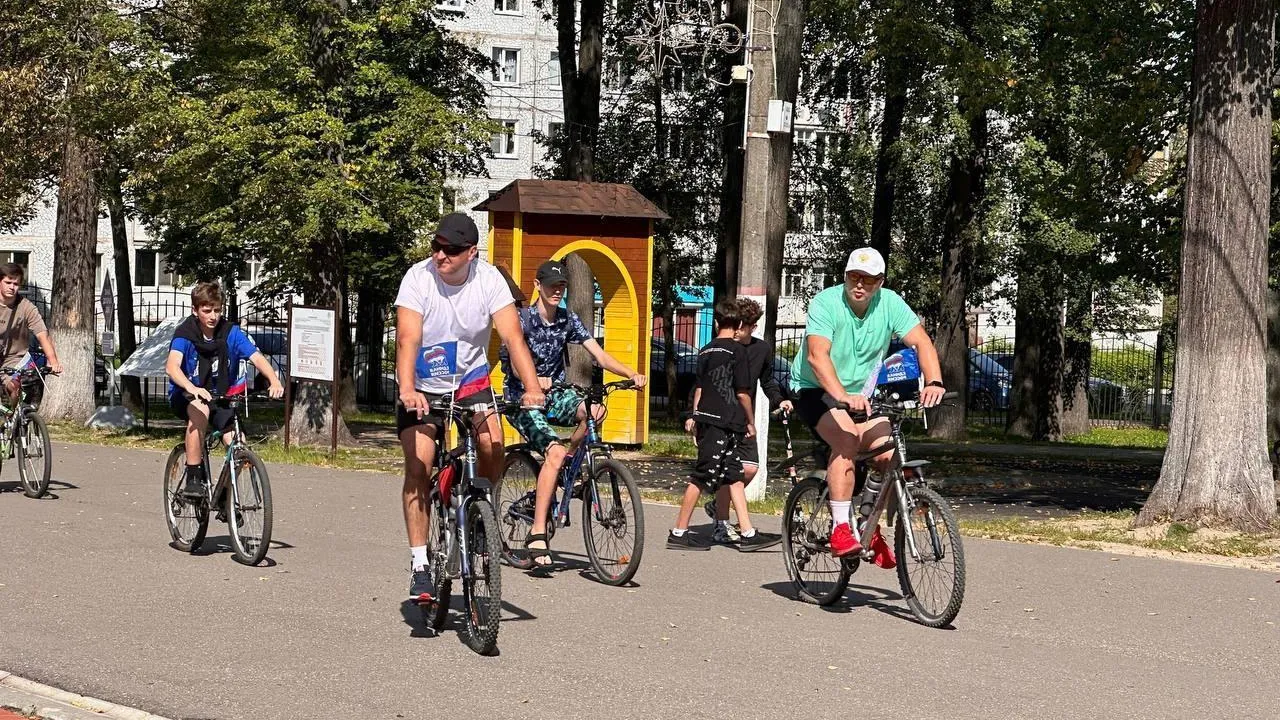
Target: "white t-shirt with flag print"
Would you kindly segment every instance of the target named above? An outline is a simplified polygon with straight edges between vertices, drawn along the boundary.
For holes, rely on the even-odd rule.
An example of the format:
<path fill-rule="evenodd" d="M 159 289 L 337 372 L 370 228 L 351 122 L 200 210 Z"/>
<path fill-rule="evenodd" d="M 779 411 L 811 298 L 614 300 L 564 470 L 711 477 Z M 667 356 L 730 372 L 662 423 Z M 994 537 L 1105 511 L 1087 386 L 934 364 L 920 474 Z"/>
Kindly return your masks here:
<path fill-rule="evenodd" d="M 466 281 L 460 285 L 450 285 L 441 278 L 434 259 L 427 259 L 412 266 L 403 278 L 395 304 L 421 314 L 423 318 L 421 346 L 418 353 L 415 374 L 415 385 L 418 390 L 435 394 L 443 394 L 456 391 L 460 398 L 490 387 L 487 353 L 492 325 L 492 314 L 515 302 L 503 275 L 493 266 L 479 259 L 472 261 Z"/>

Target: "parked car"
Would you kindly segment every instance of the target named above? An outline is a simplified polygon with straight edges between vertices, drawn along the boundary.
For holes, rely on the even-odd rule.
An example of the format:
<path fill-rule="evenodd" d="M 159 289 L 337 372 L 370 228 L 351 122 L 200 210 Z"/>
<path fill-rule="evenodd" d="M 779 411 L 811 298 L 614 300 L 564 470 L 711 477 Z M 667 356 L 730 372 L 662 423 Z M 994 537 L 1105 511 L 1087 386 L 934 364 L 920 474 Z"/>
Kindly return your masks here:
<path fill-rule="evenodd" d="M 676 340 L 674 346 L 676 357 L 676 387 L 675 398 L 690 398 L 696 379 L 698 349 L 680 340 Z M 667 397 L 666 358 L 664 341 L 659 337 L 652 337 L 651 342 L 651 351 L 648 375 L 650 379 L 650 397 Z"/>
<path fill-rule="evenodd" d="M 245 329 L 280 378 L 282 383 L 287 380 L 287 365 L 288 341 L 287 332 L 281 328 L 259 327 L 251 327 Z M 264 391 L 270 386 L 266 376 L 252 369 L 255 376 L 252 387 L 254 391 Z"/>
<path fill-rule="evenodd" d="M 1012 373 L 988 354 L 969 348 L 969 364 L 968 403 L 970 408 L 981 411 L 998 410 L 1002 411 L 1008 409 L 1012 382 Z"/>

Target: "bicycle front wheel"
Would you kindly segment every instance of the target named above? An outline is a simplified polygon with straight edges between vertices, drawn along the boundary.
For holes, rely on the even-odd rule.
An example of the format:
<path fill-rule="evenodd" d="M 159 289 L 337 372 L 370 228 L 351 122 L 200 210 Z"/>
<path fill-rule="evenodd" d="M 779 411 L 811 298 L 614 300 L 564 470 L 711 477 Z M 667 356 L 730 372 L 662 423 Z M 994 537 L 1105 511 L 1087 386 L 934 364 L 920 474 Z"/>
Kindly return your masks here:
<path fill-rule="evenodd" d="M 958 524 L 949 505 L 938 493 L 926 487 L 913 487 L 909 489 L 908 517 L 899 512 L 895 528 L 895 550 L 897 557 L 897 572 L 903 596 L 918 621 L 927 626 L 937 628 L 951 623 L 959 612 L 965 589 L 965 569 L 963 549 Z M 907 524 L 909 522 L 914 548 L 908 547 Z"/>
<path fill-rule="evenodd" d="M 491 654 L 496 647 L 501 611 L 501 590 L 500 571 L 501 543 L 492 506 L 485 500 L 475 499 L 467 510 L 466 544 L 469 572 L 463 579 L 466 616 L 466 640 L 469 647 L 479 654 Z"/>
<path fill-rule="evenodd" d="M 421 606 L 425 624 L 432 630 L 438 633 L 443 627 L 448 615 L 452 582 L 450 571 L 450 558 L 455 549 L 450 541 L 451 528 L 447 516 L 447 498 L 443 500 L 433 491 L 430 498 L 428 507 L 429 529 L 427 541 L 427 550 L 431 573 L 435 583 L 433 603 Z"/>
<path fill-rule="evenodd" d="M 203 501 L 193 502 L 180 493 L 186 467 L 185 448 L 180 442 L 172 451 L 166 463 L 163 488 L 165 517 L 174 547 L 180 551 L 193 552 L 201 545 L 206 535 L 208 524 L 208 509 Z"/>
<path fill-rule="evenodd" d="M 807 478 L 794 485 L 785 502 L 783 520 L 783 555 L 788 575 L 801 600 L 824 606 L 832 604 L 841 598 L 846 590 L 852 573 L 858 563 L 857 559 L 842 560 L 831 555 L 829 547 L 832 519 L 825 489 L 825 482 L 817 478 Z"/>
<path fill-rule="evenodd" d="M 225 511 L 235 558 L 239 562 L 250 566 L 259 564 L 265 557 L 270 545 L 273 517 L 271 490 L 265 465 L 257 455 L 246 448 L 239 448 L 234 452 L 233 459 L 235 474 L 234 493 L 231 482 L 227 484 Z M 230 472 L 230 468 L 224 468 L 223 474 Z"/>
<path fill-rule="evenodd" d="M 638 487 L 629 469 L 615 460 L 607 459 L 598 463 L 595 474 L 591 481 L 591 490 L 583 499 L 583 529 L 585 546 L 597 578 L 603 583 L 614 586 L 620 586 L 630 581 L 638 570 L 643 551 L 644 535 L 643 507 Z"/>
<path fill-rule="evenodd" d="M 52 454 L 50 437 L 45 423 L 41 417 L 34 413 L 27 413 L 22 428 L 18 431 L 15 444 L 15 455 L 18 462 L 20 479 L 26 496 L 32 498 L 41 498 L 47 493 L 50 480 L 52 464 Z"/>
<path fill-rule="evenodd" d="M 515 451 L 508 454 L 502 479 L 498 510 L 498 525 L 501 535 L 503 557 L 509 565 L 520 570 L 530 570 L 535 564 L 526 547 L 526 539 L 533 523 L 536 484 L 540 466 L 531 454 L 521 451 Z"/>

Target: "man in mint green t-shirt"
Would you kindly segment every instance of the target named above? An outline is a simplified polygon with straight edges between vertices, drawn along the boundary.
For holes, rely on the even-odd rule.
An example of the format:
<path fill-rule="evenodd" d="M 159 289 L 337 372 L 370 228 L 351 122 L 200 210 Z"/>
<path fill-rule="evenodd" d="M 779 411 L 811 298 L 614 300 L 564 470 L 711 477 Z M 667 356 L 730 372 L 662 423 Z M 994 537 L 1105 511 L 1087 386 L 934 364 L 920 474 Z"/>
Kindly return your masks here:
<path fill-rule="evenodd" d="M 924 407 L 935 407 L 945 393 L 937 351 L 913 310 L 894 291 L 882 288 L 886 263 L 878 251 L 869 247 L 853 250 L 846 265 L 845 284 L 825 289 L 810 301 L 804 341 L 795 360 L 792 378 L 796 412 L 831 449 L 827 476 L 833 525 L 829 546 L 836 557 L 862 552 L 862 547 L 850 525 L 855 459 L 861 453 L 889 442 L 890 428 L 887 418 L 879 417 L 856 422 L 852 414 L 870 415 L 870 404 L 864 392 L 886 353 L 892 337 L 897 336 L 917 352 L 926 384 L 919 400 Z M 877 528 L 870 542 L 878 566 L 890 568 L 896 564 L 892 554 Z M 873 463 L 882 470 L 893 457 L 888 452 L 874 458 Z M 839 408 L 840 402 L 848 406 L 848 412 Z"/>

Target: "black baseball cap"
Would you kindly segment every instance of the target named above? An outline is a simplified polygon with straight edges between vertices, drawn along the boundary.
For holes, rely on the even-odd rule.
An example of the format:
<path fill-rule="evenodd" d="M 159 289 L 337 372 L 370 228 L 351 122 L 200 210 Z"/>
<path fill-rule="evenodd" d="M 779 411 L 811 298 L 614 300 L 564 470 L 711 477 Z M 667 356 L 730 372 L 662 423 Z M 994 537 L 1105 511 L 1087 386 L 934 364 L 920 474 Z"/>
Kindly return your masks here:
<path fill-rule="evenodd" d="M 539 268 L 536 274 L 537 282 L 547 285 L 552 285 L 568 281 L 567 270 L 564 264 L 555 260 L 550 260 L 543 263 Z"/>
<path fill-rule="evenodd" d="M 478 244 L 478 229 L 474 222 L 467 214 L 456 212 L 442 217 L 435 233 L 435 237 L 441 244 L 457 247 L 469 247 Z"/>

